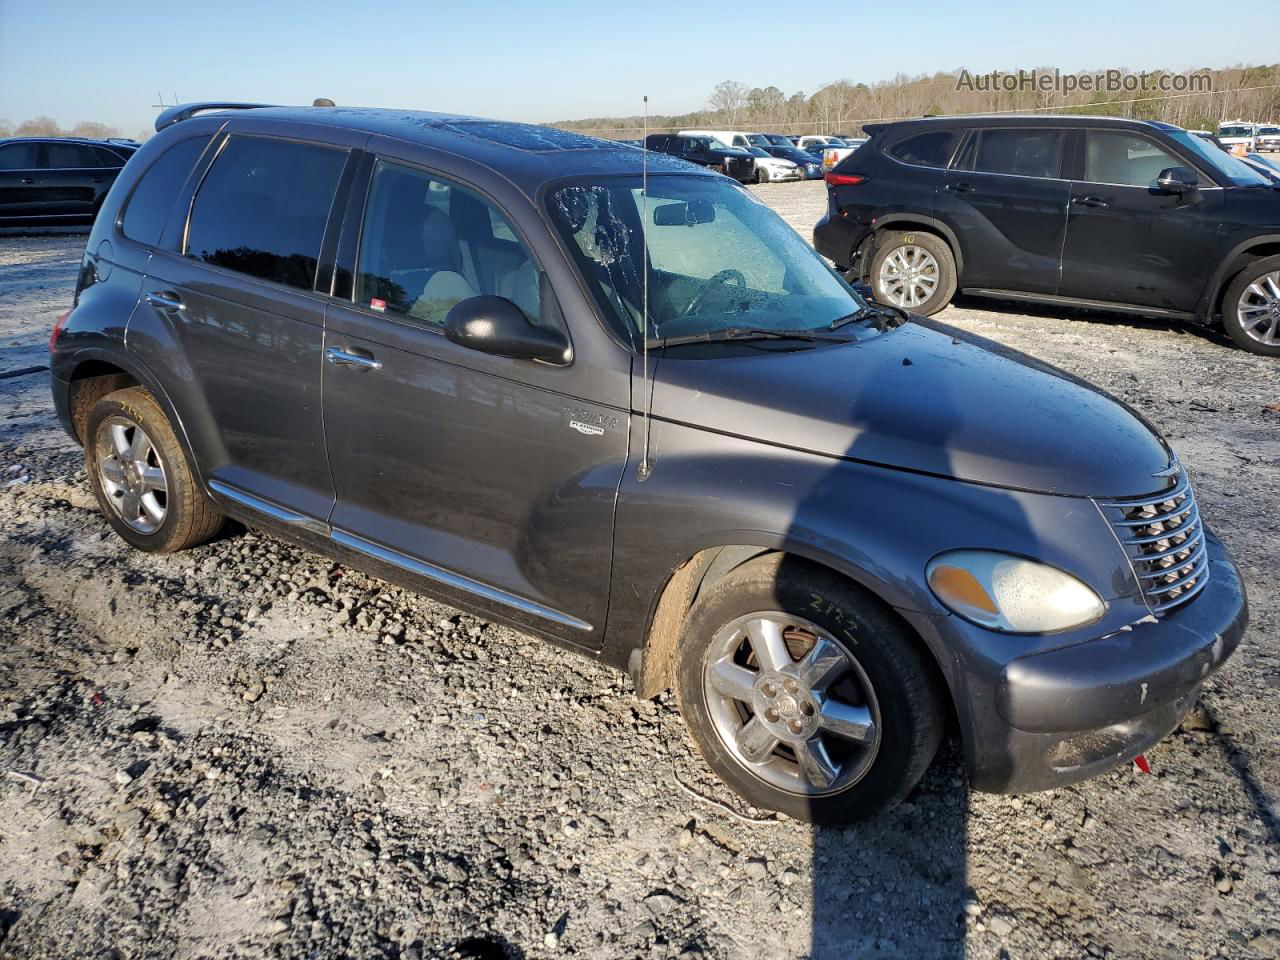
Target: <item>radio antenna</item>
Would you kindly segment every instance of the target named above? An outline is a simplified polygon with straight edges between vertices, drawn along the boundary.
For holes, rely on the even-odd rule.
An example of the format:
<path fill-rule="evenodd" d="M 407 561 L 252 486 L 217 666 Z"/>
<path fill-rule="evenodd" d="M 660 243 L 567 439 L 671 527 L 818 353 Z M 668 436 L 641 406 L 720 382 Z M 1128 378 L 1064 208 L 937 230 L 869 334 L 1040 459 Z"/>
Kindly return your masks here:
<path fill-rule="evenodd" d="M 649 380 L 649 311 L 648 287 L 649 283 L 647 231 L 648 226 L 647 177 L 648 96 L 644 95 L 642 147 L 642 278 L 642 383 L 643 390 L 642 409 L 643 426 L 642 455 L 637 476 L 640 483 L 647 479 L 652 469 L 649 454 L 652 395 Z"/>

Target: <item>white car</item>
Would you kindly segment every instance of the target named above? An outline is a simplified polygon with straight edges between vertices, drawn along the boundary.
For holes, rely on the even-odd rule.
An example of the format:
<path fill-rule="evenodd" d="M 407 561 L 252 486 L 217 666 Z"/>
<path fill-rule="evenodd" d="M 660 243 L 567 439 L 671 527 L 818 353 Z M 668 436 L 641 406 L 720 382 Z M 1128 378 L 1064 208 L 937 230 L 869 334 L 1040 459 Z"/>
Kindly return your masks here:
<path fill-rule="evenodd" d="M 1217 136 L 1220 142 L 1225 146 L 1229 148 L 1241 143 L 1245 144 L 1248 151 L 1256 151 L 1256 140 L 1257 126 L 1253 123 L 1242 121 L 1233 121 L 1220 125 Z"/>
<path fill-rule="evenodd" d="M 787 159 L 772 156 L 758 145 L 746 148 L 755 158 L 756 181 L 760 183 L 790 180 L 804 180 L 804 172 L 797 163 Z"/>
<path fill-rule="evenodd" d="M 1262 125 L 1257 128 L 1255 136 L 1255 150 L 1259 152 L 1269 152 L 1280 151 L 1280 126 L 1274 125 Z"/>

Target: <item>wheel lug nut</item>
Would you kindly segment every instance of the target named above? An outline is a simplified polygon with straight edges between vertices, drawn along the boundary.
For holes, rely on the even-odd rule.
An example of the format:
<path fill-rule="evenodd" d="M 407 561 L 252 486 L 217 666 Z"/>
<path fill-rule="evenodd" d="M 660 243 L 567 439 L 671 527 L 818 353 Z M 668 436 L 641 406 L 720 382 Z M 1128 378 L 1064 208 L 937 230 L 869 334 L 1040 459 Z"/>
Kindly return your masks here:
<path fill-rule="evenodd" d="M 779 715 L 776 710 L 771 708 L 765 711 L 765 715 L 766 719 L 771 722 L 777 722 L 779 719 Z"/>
<path fill-rule="evenodd" d="M 794 719 L 789 722 L 789 728 L 793 733 L 798 734 L 802 732 L 803 728 L 803 724 L 798 719 Z"/>
<path fill-rule="evenodd" d="M 795 693 L 798 687 L 797 683 L 792 679 L 789 678 L 785 680 L 783 685 L 785 690 L 789 693 Z"/>
<path fill-rule="evenodd" d="M 814 712 L 814 706 L 810 703 L 807 702 L 801 705 L 801 712 L 807 717 L 813 716 Z"/>
<path fill-rule="evenodd" d="M 775 686 L 771 683 L 764 683 L 761 688 L 762 692 L 766 698 L 773 698 L 777 693 Z"/>

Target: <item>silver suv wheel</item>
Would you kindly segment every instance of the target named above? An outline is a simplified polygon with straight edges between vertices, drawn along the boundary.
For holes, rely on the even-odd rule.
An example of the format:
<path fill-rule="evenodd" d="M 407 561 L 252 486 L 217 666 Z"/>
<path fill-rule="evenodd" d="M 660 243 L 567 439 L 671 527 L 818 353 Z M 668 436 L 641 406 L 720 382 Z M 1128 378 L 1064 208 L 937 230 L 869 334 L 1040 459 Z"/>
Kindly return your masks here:
<path fill-rule="evenodd" d="M 1237 306 L 1237 317 L 1241 328 L 1249 337 L 1267 346 L 1280 346 L 1280 271 L 1275 271 L 1257 278 L 1246 286 L 1239 298 Z"/>
<path fill-rule="evenodd" d="M 881 726 L 879 707 L 868 677 L 851 653 L 827 631 L 808 620 L 777 611 L 764 611 L 737 618 L 718 632 L 708 648 L 703 671 L 706 702 L 715 731 L 728 751 L 746 768 L 775 788 L 806 796 L 820 796 L 843 791 L 863 777 L 875 761 L 880 744 Z"/>
<path fill-rule="evenodd" d="M 879 287 L 882 295 L 894 305 L 906 308 L 916 307 L 928 300 L 937 288 L 940 278 L 939 265 L 933 255 L 922 247 L 910 244 L 905 244 L 892 250 L 881 263 L 879 273 Z"/>
<path fill-rule="evenodd" d="M 99 478 L 108 502 L 117 514 L 131 529 L 144 534 L 154 533 L 164 522 L 168 505 L 168 487 L 163 465 L 151 440 L 137 424 L 123 416 L 114 415 L 99 424 L 96 437 Z"/>

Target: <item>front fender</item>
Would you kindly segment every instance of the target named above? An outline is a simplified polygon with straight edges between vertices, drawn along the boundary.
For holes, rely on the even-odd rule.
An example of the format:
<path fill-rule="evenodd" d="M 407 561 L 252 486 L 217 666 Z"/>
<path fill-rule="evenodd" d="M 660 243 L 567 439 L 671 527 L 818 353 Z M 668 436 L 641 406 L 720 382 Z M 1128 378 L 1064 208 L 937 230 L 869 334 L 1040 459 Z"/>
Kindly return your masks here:
<path fill-rule="evenodd" d="M 659 597 L 672 572 L 700 550 L 727 545 L 748 545 L 786 551 L 842 573 L 896 609 L 928 616 L 948 616 L 925 583 L 925 566 L 939 551 L 961 548 L 993 549 L 1034 558 L 1080 576 L 1109 604 L 1106 624 L 1118 629 L 1146 615 L 1129 562 L 1097 507 L 1089 499 L 1020 492 L 812 454 L 664 422 L 654 422 L 652 472 L 643 482 L 630 467 L 620 489 L 617 509 L 612 598 L 606 630 L 606 659 L 623 666 L 634 648 L 643 648 Z M 1075 641 L 1069 633 L 1040 637 L 1008 637 L 1007 647 L 994 654 L 1014 656 Z M 945 663 L 947 650 L 933 652 Z M 1097 636 L 1098 623 L 1087 630 Z"/>

